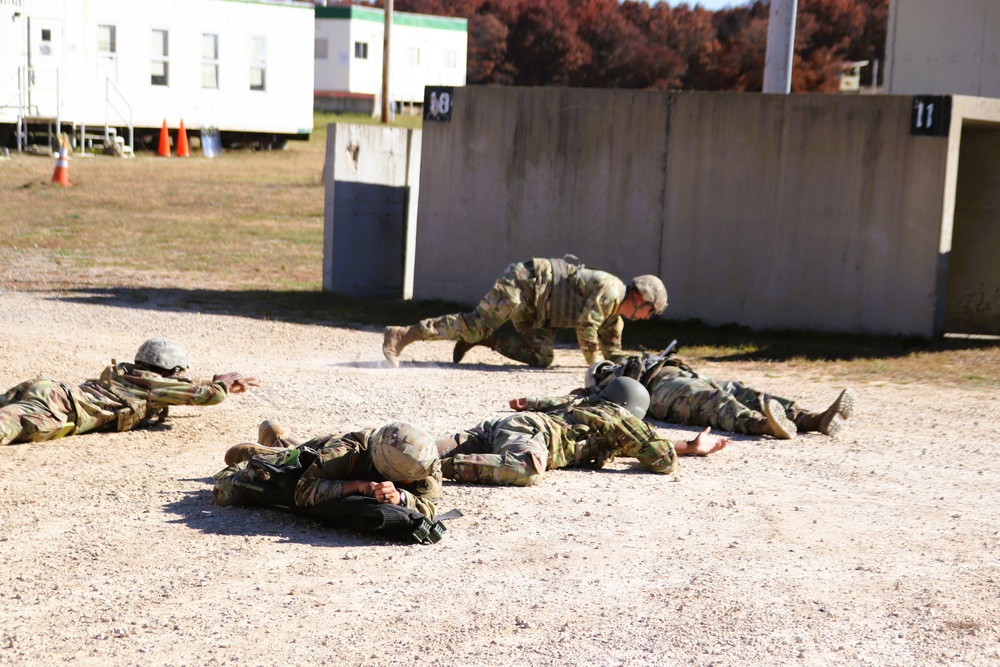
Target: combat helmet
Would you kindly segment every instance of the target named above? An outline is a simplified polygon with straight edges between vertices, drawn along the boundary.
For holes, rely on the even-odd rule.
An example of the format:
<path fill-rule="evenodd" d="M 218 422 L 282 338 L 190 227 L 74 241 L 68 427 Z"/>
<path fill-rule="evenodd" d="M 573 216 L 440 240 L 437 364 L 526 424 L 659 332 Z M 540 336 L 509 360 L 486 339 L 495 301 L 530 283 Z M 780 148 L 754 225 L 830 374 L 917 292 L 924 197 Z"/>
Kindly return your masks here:
<path fill-rule="evenodd" d="M 392 422 L 379 429 L 370 439 L 370 449 L 375 468 L 389 481 L 418 480 L 432 476 L 439 466 L 439 458 L 435 440 L 415 427 L 405 422 Z"/>
<path fill-rule="evenodd" d="M 668 297 L 666 289 L 660 278 L 651 274 L 644 274 L 633 278 L 632 282 L 632 286 L 638 293 L 645 303 L 649 304 L 652 308 L 655 315 L 663 312 L 668 304 Z"/>
<path fill-rule="evenodd" d="M 584 380 L 584 387 L 589 390 L 594 389 L 600 385 L 613 371 L 615 364 L 607 360 L 601 360 L 590 365 L 585 373 Z"/>
<path fill-rule="evenodd" d="M 614 379 L 599 395 L 602 399 L 616 404 L 625 408 L 638 418 L 643 419 L 649 407 L 650 399 L 648 390 L 638 381 L 630 377 L 624 376 Z"/>
<path fill-rule="evenodd" d="M 147 366 L 166 371 L 177 372 L 185 370 L 189 367 L 188 355 L 185 348 L 178 343 L 164 338 L 153 338 L 144 342 L 139 348 L 135 356 L 134 364 Z"/>

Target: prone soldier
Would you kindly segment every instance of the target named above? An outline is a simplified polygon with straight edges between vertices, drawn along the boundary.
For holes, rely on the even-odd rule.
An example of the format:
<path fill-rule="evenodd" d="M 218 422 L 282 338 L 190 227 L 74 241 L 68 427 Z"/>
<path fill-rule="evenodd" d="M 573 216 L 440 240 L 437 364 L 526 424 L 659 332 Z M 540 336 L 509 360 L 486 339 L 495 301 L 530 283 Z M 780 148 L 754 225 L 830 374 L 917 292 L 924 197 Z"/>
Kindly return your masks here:
<path fill-rule="evenodd" d="M 114 363 L 104 369 L 99 378 L 88 380 L 79 385 L 43 378 L 36 378 L 19 384 L 0 395 L 0 445 L 24 442 L 38 442 L 98 430 L 127 431 L 147 424 L 154 419 L 161 422 L 168 416 L 168 407 L 176 405 L 213 405 L 222 402 L 229 394 L 241 393 L 260 384 L 256 379 L 236 373 L 216 375 L 209 381 L 194 381 L 181 376 L 189 366 L 187 350 L 178 343 L 162 338 L 146 340 L 139 348 L 132 363 Z"/>
<path fill-rule="evenodd" d="M 367 496 L 381 503 L 396 505 L 417 511 L 432 520 L 436 513 L 435 501 L 441 494 L 441 470 L 434 439 L 406 422 L 392 422 L 378 429 L 370 428 L 338 435 L 322 435 L 303 441 L 285 437 L 283 428 L 271 419 L 260 424 L 257 443 L 242 443 L 230 448 L 225 455 L 226 468 L 215 475 L 214 499 L 218 505 L 282 506 L 289 509 L 306 510 L 329 501 L 355 496 Z M 261 486 L 267 476 L 256 463 L 283 465 L 292 460 L 298 461 L 301 453 L 307 453 L 311 460 L 296 473 L 295 480 L 284 489 L 285 497 L 276 499 L 263 493 Z"/>
<path fill-rule="evenodd" d="M 573 396 L 549 399 L 515 398 L 509 404 L 518 414 L 484 421 L 471 429 L 437 440 L 443 477 L 461 482 L 524 486 L 538 484 L 546 470 L 573 467 L 601 468 L 606 462 L 618 456 L 636 457 L 647 470 L 668 475 L 676 469 L 678 455 L 694 455 L 705 456 L 722 449 L 729 443 L 729 438 L 712 436 L 708 427 L 690 441 L 671 442 L 642 420 L 649 405 L 649 394 L 640 383 L 630 377 L 621 377 L 611 382 L 599 393 L 587 397 Z"/>
<path fill-rule="evenodd" d="M 632 357 L 625 363 L 596 362 L 585 373 L 584 388 L 575 392 L 584 395 L 598 392 L 617 377 L 626 376 L 639 380 L 649 391 L 651 398 L 649 413 L 652 418 L 672 423 L 713 427 L 720 430 L 749 435 L 768 435 L 783 439 L 793 438 L 798 432 L 816 431 L 831 436 L 837 435 L 845 426 L 845 422 L 853 413 L 857 397 L 853 389 L 845 388 L 829 407 L 821 413 L 803 409 L 793 400 L 765 393 L 738 381 L 717 382 L 709 376 L 695 370 L 681 359 L 664 354 L 657 357 Z"/>

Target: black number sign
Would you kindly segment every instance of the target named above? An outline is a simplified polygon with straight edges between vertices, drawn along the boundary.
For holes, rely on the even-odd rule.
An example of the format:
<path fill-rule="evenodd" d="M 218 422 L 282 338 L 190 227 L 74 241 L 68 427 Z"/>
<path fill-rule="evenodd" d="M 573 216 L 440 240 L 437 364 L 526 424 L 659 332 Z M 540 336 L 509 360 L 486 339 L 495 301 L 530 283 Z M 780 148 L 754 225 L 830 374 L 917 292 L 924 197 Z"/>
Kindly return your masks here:
<path fill-rule="evenodd" d="M 952 100 L 951 96 L 915 96 L 912 103 L 910 135 L 941 136 L 948 136 L 950 127 Z"/>
<path fill-rule="evenodd" d="M 425 92 L 423 110 L 423 116 L 424 120 L 447 122 L 451 120 L 454 96 L 454 88 L 442 86 L 425 86 Z"/>

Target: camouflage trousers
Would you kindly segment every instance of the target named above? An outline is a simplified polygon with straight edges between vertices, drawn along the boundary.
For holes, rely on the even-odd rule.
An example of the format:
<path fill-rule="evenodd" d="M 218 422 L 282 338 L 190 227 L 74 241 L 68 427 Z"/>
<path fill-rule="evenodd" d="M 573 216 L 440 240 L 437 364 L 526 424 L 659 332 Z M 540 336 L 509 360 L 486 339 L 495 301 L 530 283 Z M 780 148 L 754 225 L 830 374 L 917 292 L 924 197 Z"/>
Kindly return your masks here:
<path fill-rule="evenodd" d="M 40 442 L 71 434 L 76 428 L 73 404 L 68 388 L 61 383 L 42 378 L 22 382 L 0 396 L 0 446 L 18 442 Z"/>
<path fill-rule="evenodd" d="M 527 486 L 539 483 L 549 461 L 549 445 L 553 434 L 549 432 L 546 422 L 534 413 L 520 413 L 509 416 L 485 421 L 473 428 L 438 441 L 439 453 L 442 459 L 442 472 L 445 477 L 461 482 L 497 485 Z"/>
<path fill-rule="evenodd" d="M 661 421 L 700 426 L 710 426 L 717 429 L 743 434 L 753 434 L 752 424 L 763 419 L 762 392 L 737 381 L 729 381 L 720 385 L 711 378 L 695 371 L 683 371 L 678 374 L 660 374 L 650 382 L 650 416 Z M 785 409 L 787 417 L 793 421 L 803 412 L 792 400 L 768 394 L 768 397 L 779 401 Z"/>
<path fill-rule="evenodd" d="M 507 358 L 540 368 L 550 367 L 553 361 L 554 332 L 548 328 L 537 326 L 537 310 L 535 304 L 534 271 L 530 264 L 514 263 L 507 268 L 472 312 L 453 314 L 422 320 L 419 324 L 423 340 L 450 340 L 479 343 L 495 335 L 495 339 L 489 341 L 489 346 Z M 511 326 L 502 326 L 509 322 Z"/>

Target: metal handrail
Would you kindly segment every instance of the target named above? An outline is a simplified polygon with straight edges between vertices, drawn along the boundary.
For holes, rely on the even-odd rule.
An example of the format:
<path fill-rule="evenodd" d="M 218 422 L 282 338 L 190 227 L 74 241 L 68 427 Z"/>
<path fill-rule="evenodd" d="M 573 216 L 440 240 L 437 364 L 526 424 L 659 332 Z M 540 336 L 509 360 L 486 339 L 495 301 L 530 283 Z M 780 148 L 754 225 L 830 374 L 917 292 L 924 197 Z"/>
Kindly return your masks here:
<path fill-rule="evenodd" d="M 110 77 L 106 77 L 106 102 L 105 125 L 105 141 L 110 140 L 110 127 L 109 122 L 110 114 L 110 110 L 114 110 L 120 119 L 127 124 L 129 131 L 129 148 L 134 150 L 134 138 L 133 111 L 131 106 L 116 85 L 112 82 Z M 127 122 L 124 115 L 114 104 L 111 100 L 111 94 L 112 88 L 119 98 L 122 104 L 127 107 L 128 113 Z"/>

